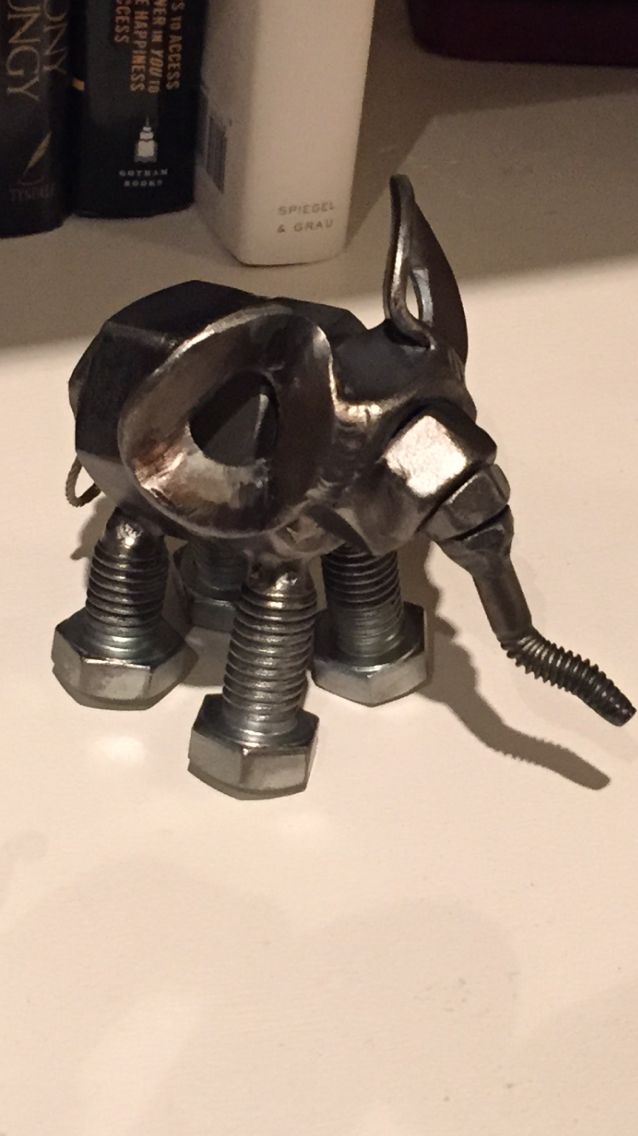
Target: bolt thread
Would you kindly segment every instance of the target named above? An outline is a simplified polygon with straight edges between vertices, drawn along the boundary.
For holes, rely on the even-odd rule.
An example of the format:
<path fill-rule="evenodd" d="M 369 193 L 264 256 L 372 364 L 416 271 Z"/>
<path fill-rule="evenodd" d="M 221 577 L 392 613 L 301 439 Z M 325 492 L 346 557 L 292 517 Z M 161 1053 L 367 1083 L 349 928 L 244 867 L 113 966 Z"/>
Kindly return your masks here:
<path fill-rule="evenodd" d="M 161 620 L 168 569 L 167 555 L 162 538 L 153 536 L 134 523 L 115 513 L 103 537 L 98 541 L 93 554 L 88 584 L 85 610 L 86 630 L 95 642 L 109 641 L 134 645 L 145 639 L 155 631 Z"/>
<path fill-rule="evenodd" d="M 544 638 L 536 629 L 532 628 L 519 638 L 500 643 L 508 655 L 519 666 L 543 681 L 572 693 L 607 721 L 619 726 L 629 721 L 635 712 L 635 708 L 607 676 L 594 664 Z"/>
<path fill-rule="evenodd" d="M 224 716 L 231 727 L 243 734 L 266 738 L 285 733 L 293 728 L 306 691 L 306 673 L 312 654 L 316 599 L 314 587 L 306 570 L 272 569 L 257 566 L 245 581 L 237 607 L 228 654 L 222 694 Z"/>
<path fill-rule="evenodd" d="M 199 538 L 194 538 L 188 543 L 195 570 L 196 589 L 199 593 L 213 598 L 220 595 L 235 595 L 239 593 L 246 575 L 246 561 L 244 555 L 229 544 L 218 541 L 211 541 Z"/>
<path fill-rule="evenodd" d="M 322 564 L 327 604 L 337 645 L 344 654 L 361 659 L 382 655 L 396 644 L 402 635 L 404 624 L 404 610 L 401 596 L 397 555 L 393 552 L 378 558 L 347 545 L 323 557 Z"/>

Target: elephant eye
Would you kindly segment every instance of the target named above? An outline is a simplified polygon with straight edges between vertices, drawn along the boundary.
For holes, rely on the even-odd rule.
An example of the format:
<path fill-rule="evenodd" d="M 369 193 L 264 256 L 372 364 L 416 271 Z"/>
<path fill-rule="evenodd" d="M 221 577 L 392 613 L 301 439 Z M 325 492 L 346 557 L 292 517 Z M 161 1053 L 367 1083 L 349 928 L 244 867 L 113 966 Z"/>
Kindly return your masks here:
<path fill-rule="evenodd" d="M 278 424 L 277 405 L 273 389 L 267 375 L 257 370 L 245 370 L 234 374 L 223 386 L 199 403 L 189 420 L 190 431 L 194 442 L 207 457 L 230 466 L 248 465 L 258 458 L 269 458 L 276 444 Z"/>

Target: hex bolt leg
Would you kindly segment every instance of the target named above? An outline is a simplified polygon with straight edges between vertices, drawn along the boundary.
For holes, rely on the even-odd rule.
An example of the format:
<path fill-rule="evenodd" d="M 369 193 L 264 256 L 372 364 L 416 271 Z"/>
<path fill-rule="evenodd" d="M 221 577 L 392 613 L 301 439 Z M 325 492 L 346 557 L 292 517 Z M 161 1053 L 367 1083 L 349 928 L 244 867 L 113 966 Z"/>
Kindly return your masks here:
<path fill-rule="evenodd" d="M 348 546 L 342 547 L 323 557 L 322 565 L 327 605 L 337 644 L 344 653 L 354 658 L 375 657 L 383 654 L 397 642 L 403 632 L 404 614 L 399 579 L 397 554 L 393 552 L 381 557 L 376 557 Z"/>
<path fill-rule="evenodd" d="M 307 683 L 306 673 L 311 659 L 316 608 L 315 588 L 306 568 L 256 565 L 245 580 L 231 636 L 222 694 L 206 697 L 193 728 L 189 754 L 189 770 L 209 784 L 236 797 L 274 797 L 303 790 L 307 783 L 315 745 L 317 718 L 302 709 Z"/>
<path fill-rule="evenodd" d="M 221 632 L 231 632 L 236 608 L 247 569 L 246 557 L 227 542 L 192 538 L 187 545 L 177 551 L 175 558 L 182 601 L 191 625 Z"/>
<path fill-rule="evenodd" d="M 54 673 L 63 686 L 79 701 L 90 706 L 144 709 L 153 704 L 183 678 L 194 662 L 194 655 L 178 634 L 161 616 L 168 571 L 168 560 L 163 537 L 152 534 L 117 509 L 108 522 L 106 530 L 93 551 L 85 607 L 56 627 L 52 652 Z"/>
<path fill-rule="evenodd" d="M 345 545 L 322 558 L 327 610 L 319 616 L 313 670 L 314 681 L 320 686 L 347 699 L 369 705 L 377 705 L 402 696 L 419 686 L 427 679 L 427 663 L 422 608 L 402 602 L 396 552 L 378 557 Z"/>
<path fill-rule="evenodd" d="M 210 541 L 193 537 L 190 545 L 197 574 L 205 590 L 224 594 L 233 593 L 238 599 L 247 571 L 247 565 L 245 556 L 228 543 L 221 541 Z"/>

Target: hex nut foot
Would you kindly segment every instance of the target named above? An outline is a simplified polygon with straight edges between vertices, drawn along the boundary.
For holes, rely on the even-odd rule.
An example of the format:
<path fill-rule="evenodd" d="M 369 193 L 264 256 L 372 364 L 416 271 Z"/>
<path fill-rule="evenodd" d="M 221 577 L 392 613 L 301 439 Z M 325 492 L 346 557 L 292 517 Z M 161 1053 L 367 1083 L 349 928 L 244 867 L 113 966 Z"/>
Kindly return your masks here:
<path fill-rule="evenodd" d="M 406 695 L 421 686 L 428 679 L 428 662 L 425 635 L 425 613 L 419 606 L 407 603 L 404 606 L 404 633 L 399 644 L 382 657 L 373 661 L 356 660 L 342 652 L 337 645 L 328 612 L 322 612 L 317 620 L 314 658 L 312 669 L 313 681 L 320 687 L 348 700 L 370 706 L 380 705 Z"/>
<path fill-rule="evenodd" d="M 114 649 L 112 654 L 94 644 L 86 630 L 85 612 L 81 610 L 59 624 L 55 631 L 52 650 L 53 673 L 64 688 L 78 703 L 96 708 L 131 709 L 146 709 L 158 701 L 186 676 L 196 660 L 195 654 L 166 622 L 162 622 L 154 633 L 151 641 L 139 647 L 135 654 Z"/>
<path fill-rule="evenodd" d="M 304 791 L 308 781 L 316 744 L 318 719 L 307 711 L 299 711 L 295 729 L 266 741 L 252 742 L 248 737 L 240 738 L 231 734 L 223 716 L 223 702 L 221 694 L 205 697 L 192 730 L 189 751 L 189 771 L 209 785 L 229 795 L 244 799 L 272 798 Z"/>

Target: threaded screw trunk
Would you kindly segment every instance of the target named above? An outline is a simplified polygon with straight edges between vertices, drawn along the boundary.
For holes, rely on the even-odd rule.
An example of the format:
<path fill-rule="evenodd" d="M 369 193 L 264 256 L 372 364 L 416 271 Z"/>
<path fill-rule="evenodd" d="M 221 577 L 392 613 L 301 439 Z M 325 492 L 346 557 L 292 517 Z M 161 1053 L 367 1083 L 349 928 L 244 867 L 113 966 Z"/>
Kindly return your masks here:
<path fill-rule="evenodd" d="M 322 563 L 327 605 L 337 646 L 345 654 L 357 659 L 372 659 L 381 656 L 397 644 L 404 630 L 404 610 L 400 588 L 397 553 L 376 557 L 346 545 L 323 557 Z"/>
<path fill-rule="evenodd" d="M 107 646 L 110 655 L 134 654 L 139 648 L 151 642 L 161 621 L 168 570 L 168 560 L 163 538 L 154 536 L 117 511 L 111 517 L 104 534 L 95 547 L 90 570 L 85 609 L 85 628 L 87 639 L 102 647 Z"/>
<path fill-rule="evenodd" d="M 578 655 L 555 644 L 543 637 L 535 628 L 531 627 L 528 631 L 515 640 L 503 641 L 501 645 L 511 659 L 527 673 L 577 696 L 588 706 L 610 723 L 620 727 L 633 717 L 635 709 L 629 700 L 596 665 Z"/>
<path fill-rule="evenodd" d="M 289 732 L 294 726 L 305 695 L 307 682 L 306 673 L 312 654 L 316 599 L 314 586 L 306 569 L 258 566 L 248 574 L 237 607 L 228 654 L 222 694 L 223 715 L 230 729 L 263 740 Z"/>
<path fill-rule="evenodd" d="M 552 642 L 539 633 L 533 625 L 529 608 L 511 561 L 502 557 L 498 573 L 476 575 L 474 579 L 482 603 L 491 626 L 507 655 L 527 673 L 576 696 L 608 722 L 620 726 L 630 720 L 635 711 L 630 701 L 596 665 L 576 654 Z"/>

